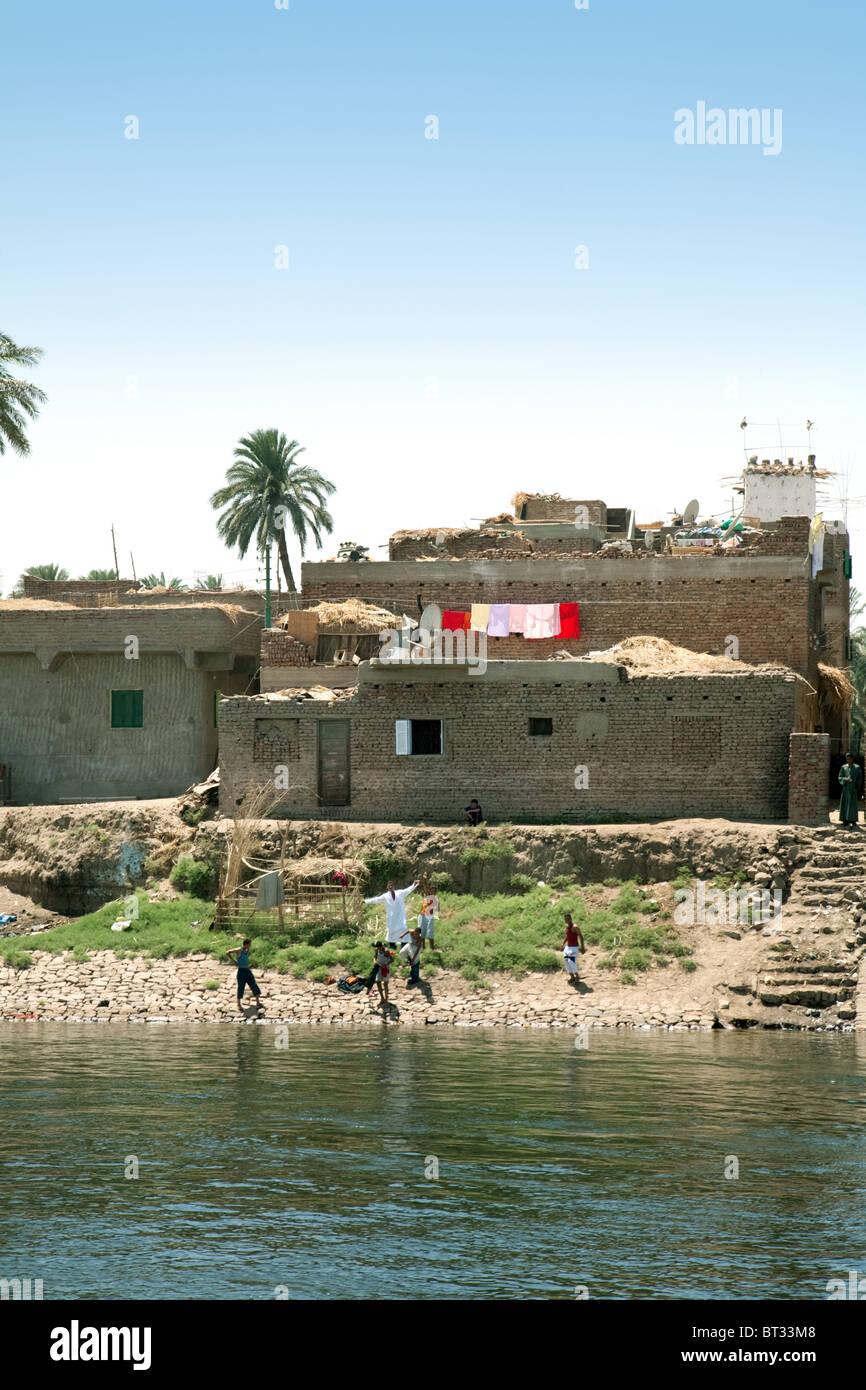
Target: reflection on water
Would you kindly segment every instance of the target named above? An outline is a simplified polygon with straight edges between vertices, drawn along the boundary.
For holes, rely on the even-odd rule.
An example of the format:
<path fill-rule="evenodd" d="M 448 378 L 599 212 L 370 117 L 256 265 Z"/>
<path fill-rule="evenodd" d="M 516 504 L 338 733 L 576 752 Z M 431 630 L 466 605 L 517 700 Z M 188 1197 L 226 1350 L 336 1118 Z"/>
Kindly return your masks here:
<path fill-rule="evenodd" d="M 45 1298 L 272 1298 L 282 1284 L 293 1298 L 571 1297 L 580 1283 L 596 1298 L 824 1298 L 828 1279 L 866 1272 L 866 1035 L 594 1033 L 587 1050 L 574 1049 L 574 1033 L 293 1029 L 282 1051 L 269 1027 L 0 1025 L 0 1277 L 43 1278 Z M 737 1180 L 723 1176 L 729 1155 L 740 1161 Z M 138 1180 L 124 1177 L 131 1155 L 139 1161 Z M 436 1158 L 439 1180 L 424 1176 Z"/>

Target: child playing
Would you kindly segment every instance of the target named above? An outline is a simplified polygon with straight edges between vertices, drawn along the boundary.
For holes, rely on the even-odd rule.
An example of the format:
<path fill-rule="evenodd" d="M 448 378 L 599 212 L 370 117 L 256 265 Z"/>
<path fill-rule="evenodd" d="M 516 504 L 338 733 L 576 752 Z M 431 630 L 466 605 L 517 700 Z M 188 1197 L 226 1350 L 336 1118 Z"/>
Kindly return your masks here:
<path fill-rule="evenodd" d="M 249 984 L 258 1008 L 261 1008 L 260 1000 L 261 992 L 249 967 L 251 941 L 249 937 L 242 938 L 240 934 L 236 934 L 236 939 L 242 940 L 242 946 L 238 948 L 233 948 L 226 953 L 229 959 L 234 959 L 237 969 L 237 1008 L 243 1012 L 242 998 L 246 987 Z"/>

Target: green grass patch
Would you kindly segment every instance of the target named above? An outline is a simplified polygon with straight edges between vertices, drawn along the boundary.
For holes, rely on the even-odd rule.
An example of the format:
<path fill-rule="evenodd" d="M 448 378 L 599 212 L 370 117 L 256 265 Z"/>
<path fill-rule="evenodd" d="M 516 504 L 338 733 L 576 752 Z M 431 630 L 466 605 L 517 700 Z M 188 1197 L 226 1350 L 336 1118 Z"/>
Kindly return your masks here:
<path fill-rule="evenodd" d="M 479 838 L 477 843 L 469 845 L 464 849 L 460 857 L 462 864 L 467 867 L 476 864 L 484 864 L 507 860 L 513 857 L 514 850 L 510 843 L 500 838 Z"/>
<path fill-rule="evenodd" d="M 562 972 L 563 913 L 571 912 L 592 951 L 592 962 L 602 969 L 635 975 L 677 959 L 688 970 L 689 948 L 680 942 L 672 925 L 643 915 L 638 885 L 626 882 L 606 906 L 593 906 L 598 897 L 576 883 L 564 890 L 534 884 L 525 891 L 496 893 L 484 897 L 440 891 L 441 916 L 436 931 L 437 952 L 422 952 L 422 979 L 444 968 L 457 971 L 473 986 L 499 972 L 521 977 L 530 972 Z M 226 951 L 239 945 L 233 934 L 211 932 L 204 925 L 212 920 L 212 905 L 202 898 L 185 895 L 169 901 L 149 901 L 147 892 L 137 891 L 138 916 L 124 933 L 111 932 L 112 922 L 130 913 L 121 898 L 86 916 L 31 938 L 0 941 L 0 953 L 7 964 L 26 969 L 33 951 L 72 951 L 78 959 L 86 959 L 96 951 L 111 950 L 120 955 L 143 955 L 158 959 L 203 952 L 230 972 Z M 272 969 L 295 978 L 325 979 L 329 974 L 366 973 L 372 963 L 372 941 L 384 934 L 385 916 L 381 903 L 365 907 L 363 920 L 356 928 L 288 917 L 285 932 L 273 932 L 253 914 L 245 930 L 250 937 L 253 969 Z M 421 902 L 417 893 L 408 899 L 407 918 L 411 926 Z M 217 971 L 205 988 L 221 987 Z M 405 968 L 399 964 L 393 973 L 401 979 Z"/>

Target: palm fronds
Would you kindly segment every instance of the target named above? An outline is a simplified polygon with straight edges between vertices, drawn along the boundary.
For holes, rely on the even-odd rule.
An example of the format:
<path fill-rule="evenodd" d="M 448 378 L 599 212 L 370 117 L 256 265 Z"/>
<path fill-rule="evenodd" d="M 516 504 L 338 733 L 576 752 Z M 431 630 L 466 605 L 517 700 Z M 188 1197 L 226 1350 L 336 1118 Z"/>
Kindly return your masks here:
<path fill-rule="evenodd" d="M 35 347 L 23 347 L 16 344 L 7 335 L 0 333 L 0 455 L 5 454 L 7 445 L 22 456 L 30 454 L 30 445 L 25 432 L 28 419 L 35 419 L 39 413 L 39 407 L 47 398 L 44 392 L 31 383 L 13 375 L 13 371 L 21 367 L 29 367 L 37 364 L 42 356 L 42 350 Z"/>

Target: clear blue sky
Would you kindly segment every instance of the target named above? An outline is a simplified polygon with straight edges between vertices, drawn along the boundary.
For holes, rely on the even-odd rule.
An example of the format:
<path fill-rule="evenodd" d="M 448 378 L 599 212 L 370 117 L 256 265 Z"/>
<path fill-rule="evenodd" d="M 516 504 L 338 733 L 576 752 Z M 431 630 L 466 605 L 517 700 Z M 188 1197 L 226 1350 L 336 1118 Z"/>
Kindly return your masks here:
<path fill-rule="evenodd" d="M 32 432 L 32 458 L 0 460 L 3 591 L 28 564 L 57 560 L 74 574 L 111 563 L 108 524 L 116 522 L 123 571 L 131 549 L 138 569 L 255 578 L 257 562 L 224 551 L 207 498 L 222 481 L 238 436 L 274 424 L 307 446 L 306 460 L 338 484 L 329 554 L 347 537 L 378 547 L 400 526 L 459 524 L 505 508 L 514 490 L 538 488 L 634 506 L 646 522 L 697 496 L 705 508 L 725 506 L 723 478 L 742 466 L 741 418 L 782 423 L 787 452 L 804 456 L 807 415 L 820 465 L 851 469 L 850 494 L 859 495 L 864 456 L 864 10 L 858 3 L 763 0 L 659 3 L 485 0 L 294 0 L 282 11 L 269 0 L 155 0 L 134 4 L 48 2 L 5 9 L 3 29 L 5 211 L 0 230 L 0 330 L 46 351 L 35 377 L 51 398 Z M 768 157 L 756 146 L 676 145 L 673 112 L 697 105 L 782 109 L 782 153 Z M 780 454 L 776 425 L 748 432 L 750 452 Z M 589 268 L 574 269 L 574 246 L 589 247 Z M 124 119 L 138 117 L 140 139 L 125 139 Z M 274 268 L 278 245 L 288 245 L 289 270 Z M 439 118 L 439 140 L 424 138 L 429 115 Z"/>

